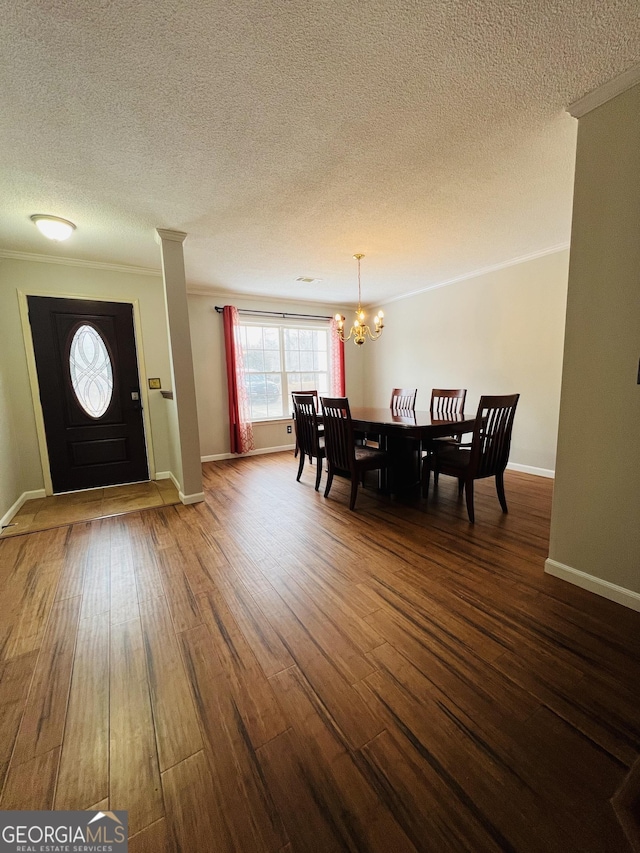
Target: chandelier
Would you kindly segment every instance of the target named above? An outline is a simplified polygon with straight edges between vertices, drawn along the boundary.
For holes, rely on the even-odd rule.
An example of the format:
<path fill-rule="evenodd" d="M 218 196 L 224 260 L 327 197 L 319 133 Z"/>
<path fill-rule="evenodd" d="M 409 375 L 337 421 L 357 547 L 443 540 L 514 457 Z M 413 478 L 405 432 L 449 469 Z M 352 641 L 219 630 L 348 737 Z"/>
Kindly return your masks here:
<path fill-rule="evenodd" d="M 365 321 L 365 314 L 362 309 L 361 304 L 361 289 L 360 266 L 361 260 L 364 256 L 361 252 L 353 255 L 358 264 L 358 306 L 355 314 L 355 318 L 348 335 L 345 335 L 345 317 L 340 314 L 336 314 L 335 318 L 337 325 L 336 331 L 339 339 L 343 342 L 347 341 L 353 338 L 355 344 L 361 346 L 365 341 L 367 337 L 371 340 L 377 340 L 380 336 L 384 327 L 384 315 L 382 310 L 378 311 L 374 318 L 375 330 L 372 332 L 369 325 Z"/>

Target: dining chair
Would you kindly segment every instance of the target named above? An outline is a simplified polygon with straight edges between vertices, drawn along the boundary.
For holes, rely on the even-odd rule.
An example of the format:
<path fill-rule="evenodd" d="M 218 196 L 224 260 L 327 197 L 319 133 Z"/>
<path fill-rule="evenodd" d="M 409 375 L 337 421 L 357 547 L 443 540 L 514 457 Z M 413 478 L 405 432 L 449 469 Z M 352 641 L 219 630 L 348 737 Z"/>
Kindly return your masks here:
<path fill-rule="evenodd" d="M 450 416 L 462 414 L 464 410 L 467 389 L 432 389 L 430 408 L 431 417 L 441 417 L 445 419 Z M 452 435 L 450 436 L 442 436 L 432 439 L 428 452 L 432 451 L 434 445 L 439 446 L 445 444 L 450 444 L 461 445 L 461 435 Z"/>
<path fill-rule="evenodd" d="M 394 410 L 406 410 L 411 411 L 415 410 L 415 405 L 417 394 L 417 389 L 408 389 L 394 388 L 391 395 L 390 408 Z"/>
<path fill-rule="evenodd" d="M 445 416 L 450 415 L 455 415 L 463 413 L 467 390 L 465 389 L 433 389 L 431 394 L 430 411 L 432 415 L 441 414 Z"/>
<path fill-rule="evenodd" d="M 316 412 L 318 412 L 318 390 L 305 390 L 303 391 L 298 391 L 292 392 L 292 401 L 294 394 L 309 396 L 313 397 L 314 404 Z M 298 456 L 299 449 L 299 445 L 297 433 L 297 427 L 295 421 L 295 405 L 294 408 L 294 425 L 295 439 L 294 458 Z M 319 432 L 323 431 L 319 425 Z"/>
<path fill-rule="evenodd" d="M 316 474 L 315 491 L 319 489 L 322 470 L 322 461 L 325 456 L 324 438 L 320 435 L 318 427 L 318 417 L 314 399 L 311 393 L 292 393 L 295 420 L 297 441 L 300 453 L 300 460 L 296 479 L 299 481 L 308 455 L 310 463 L 315 457 L 316 461 Z"/>
<path fill-rule="evenodd" d="M 453 444 L 433 445 L 433 452 L 423 458 L 422 486 L 424 498 L 428 496 L 430 473 L 434 469 L 434 475 L 442 474 L 457 477 L 459 485 L 459 494 L 465 489 L 467 511 L 470 522 L 474 524 L 474 480 L 494 476 L 497 493 L 503 512 L 508 512 L 504 489 L 504 473 L 509 457 L 512 430 L 519 394 L 496 396 L 481 396 L 478 408 L 470 445 L 457 445 Z"/>
<path fill-rule="evenodd" d="M 324 436 L 328 473 L 324 496 L 328 497 L 332 484 L 334 475 L 337 471 L 348 473 L 351 479 L 350 510 L 354 510 L 359 482 L 366 471 L 384 468 L 388 465 L 389 457 L 385 451 L 356 444 L 348 398 L 344 397 L 333 398 L 321 396 L 320 400 L 325 431 Z"/>
<path fill-rule="evenodd" d="M 396 412 L 406 411 L 411 412 L 415 411 L 415 404 L 417 393 L 417 389 L 409 389 L 393 388 L 390 403 L 390 409 Z M 362 438 L 364 445 L 375 448 L 383 449 L 384 443 L 381 436 L 372 435 L 366 434 L 357 434 L 357 438 Z"/>

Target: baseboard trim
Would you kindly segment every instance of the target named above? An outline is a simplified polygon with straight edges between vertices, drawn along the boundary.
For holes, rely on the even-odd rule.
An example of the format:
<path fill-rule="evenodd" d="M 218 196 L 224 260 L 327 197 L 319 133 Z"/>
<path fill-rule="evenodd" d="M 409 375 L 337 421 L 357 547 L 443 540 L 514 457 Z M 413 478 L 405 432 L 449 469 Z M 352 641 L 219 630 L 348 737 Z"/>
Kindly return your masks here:
<path fill-rule="evenodd" d="M 294 450 L 295 444 L 284 445 L 257 449 L 240 454 L 225 453 L 219 454 L 205 455 L 200 458 L 202 463 L 240 458 L 249 456 L 267 454 Z M 512 470 L 553 479 L 555 476 L 555 471 L 551 469 L 547 469 L 513 463 L 508 463 L 507 468 Z M 160 479 L 163 475 L 158 473 L 157 478 Z"/>
<path fill-rule="evenodd" d="M 295 446 L 293 443 L 288 445 L 278 446 L 257 449 L 249 451 L 245 453 L 237 454 L 228 453 L 208 455 L 201 457 L 201 462 L 206 462 L 219 461 L 240 458 L 250 456 L 268 454 L 290 450 L 294 450 Z"/>
<path fill-rule="evenodd" d="M 548 558 L 545 563 L 545 572 L 631 609 L 640 612 L 640 594 L 604 580 Z"/>
<path fill-rule="evenodd" d="M 170 479 L 173 483 L 178 491 L 178 493 L 180 500 L 183 504 L 188 505 L 204 501 L 205 499 L 203 492 L 186 495 L 182 492 L 180 484 L 171 471 L 166 471 L 162 472 L 156 472 L 156 480 Z"/>
<path fill-rule="evenodd" d="M 555 471 L 552 469 L 547 469 L 513 463 L 508 463 L 507 469 L 553 479 L 555 478 Z"/>
<path fill-rule="evenodd" d="M 186 505 L 189 505 L 204 501 L 205 497 L 203 492 L 185 495 L 179 490 L 179 497 L 181 502 Z"/>
<path fill-rule="evenodd" d="M 44 489 L 40 489 L 23 492 L 16 502 L 9 509 L 0 520 L 0 528 L 6 526 L 20 509 L 27 501 L 46 497 L 46 493 Z"/>
<path fill-rule="evenodd" d="M 156 476 L 155 479 L 158 480 L 170 479 L 173 483 L 178 491 L 180 492 L 180 485 L 178 481 L 171 471 L 164 471 L 162 472 L 156 472 Z"/>

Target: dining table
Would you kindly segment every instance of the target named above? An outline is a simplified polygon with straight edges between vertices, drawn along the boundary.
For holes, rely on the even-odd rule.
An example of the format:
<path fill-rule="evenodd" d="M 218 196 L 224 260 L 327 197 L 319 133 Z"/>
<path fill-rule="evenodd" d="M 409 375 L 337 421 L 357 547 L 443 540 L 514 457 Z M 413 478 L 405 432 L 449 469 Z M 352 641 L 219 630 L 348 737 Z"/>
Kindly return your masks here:
<path fill-rule="evenodd" d="M 430 411 L 400 410 L 381 407 L 351 407 L 351 414 L 354 431 L 371 436 L 380 437 L 381 447 L 389 453 L 391 461 L 387 472 L 382 471 L 379 485 L 385 491 L 398 495 L 416 493 L 421 481 L 421 453 L 428 451 L 435 438 L 460 435 L 474 431 L 476 416 L 463 413 L 444 416 Z"/>

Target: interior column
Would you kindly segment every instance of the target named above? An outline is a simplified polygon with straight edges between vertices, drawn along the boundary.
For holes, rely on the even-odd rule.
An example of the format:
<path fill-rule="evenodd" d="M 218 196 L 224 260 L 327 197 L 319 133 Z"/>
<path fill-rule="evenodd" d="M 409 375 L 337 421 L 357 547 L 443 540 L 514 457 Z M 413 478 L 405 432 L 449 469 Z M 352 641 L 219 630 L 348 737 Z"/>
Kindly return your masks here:
<path fill-rule="evenodd" d="M 189 504 L 204 500 L 194 375 L 185 277 L 183 245 L 187 233 L 157 228 L 156 233 L 161 249 L 162 268 L 171 363 L 174 400 L 166 403 L 174 406 L 177 424 L 178 461 L 182 472 L 174 472 L 180 481 L 180 498 L 183 503 Z"/>

